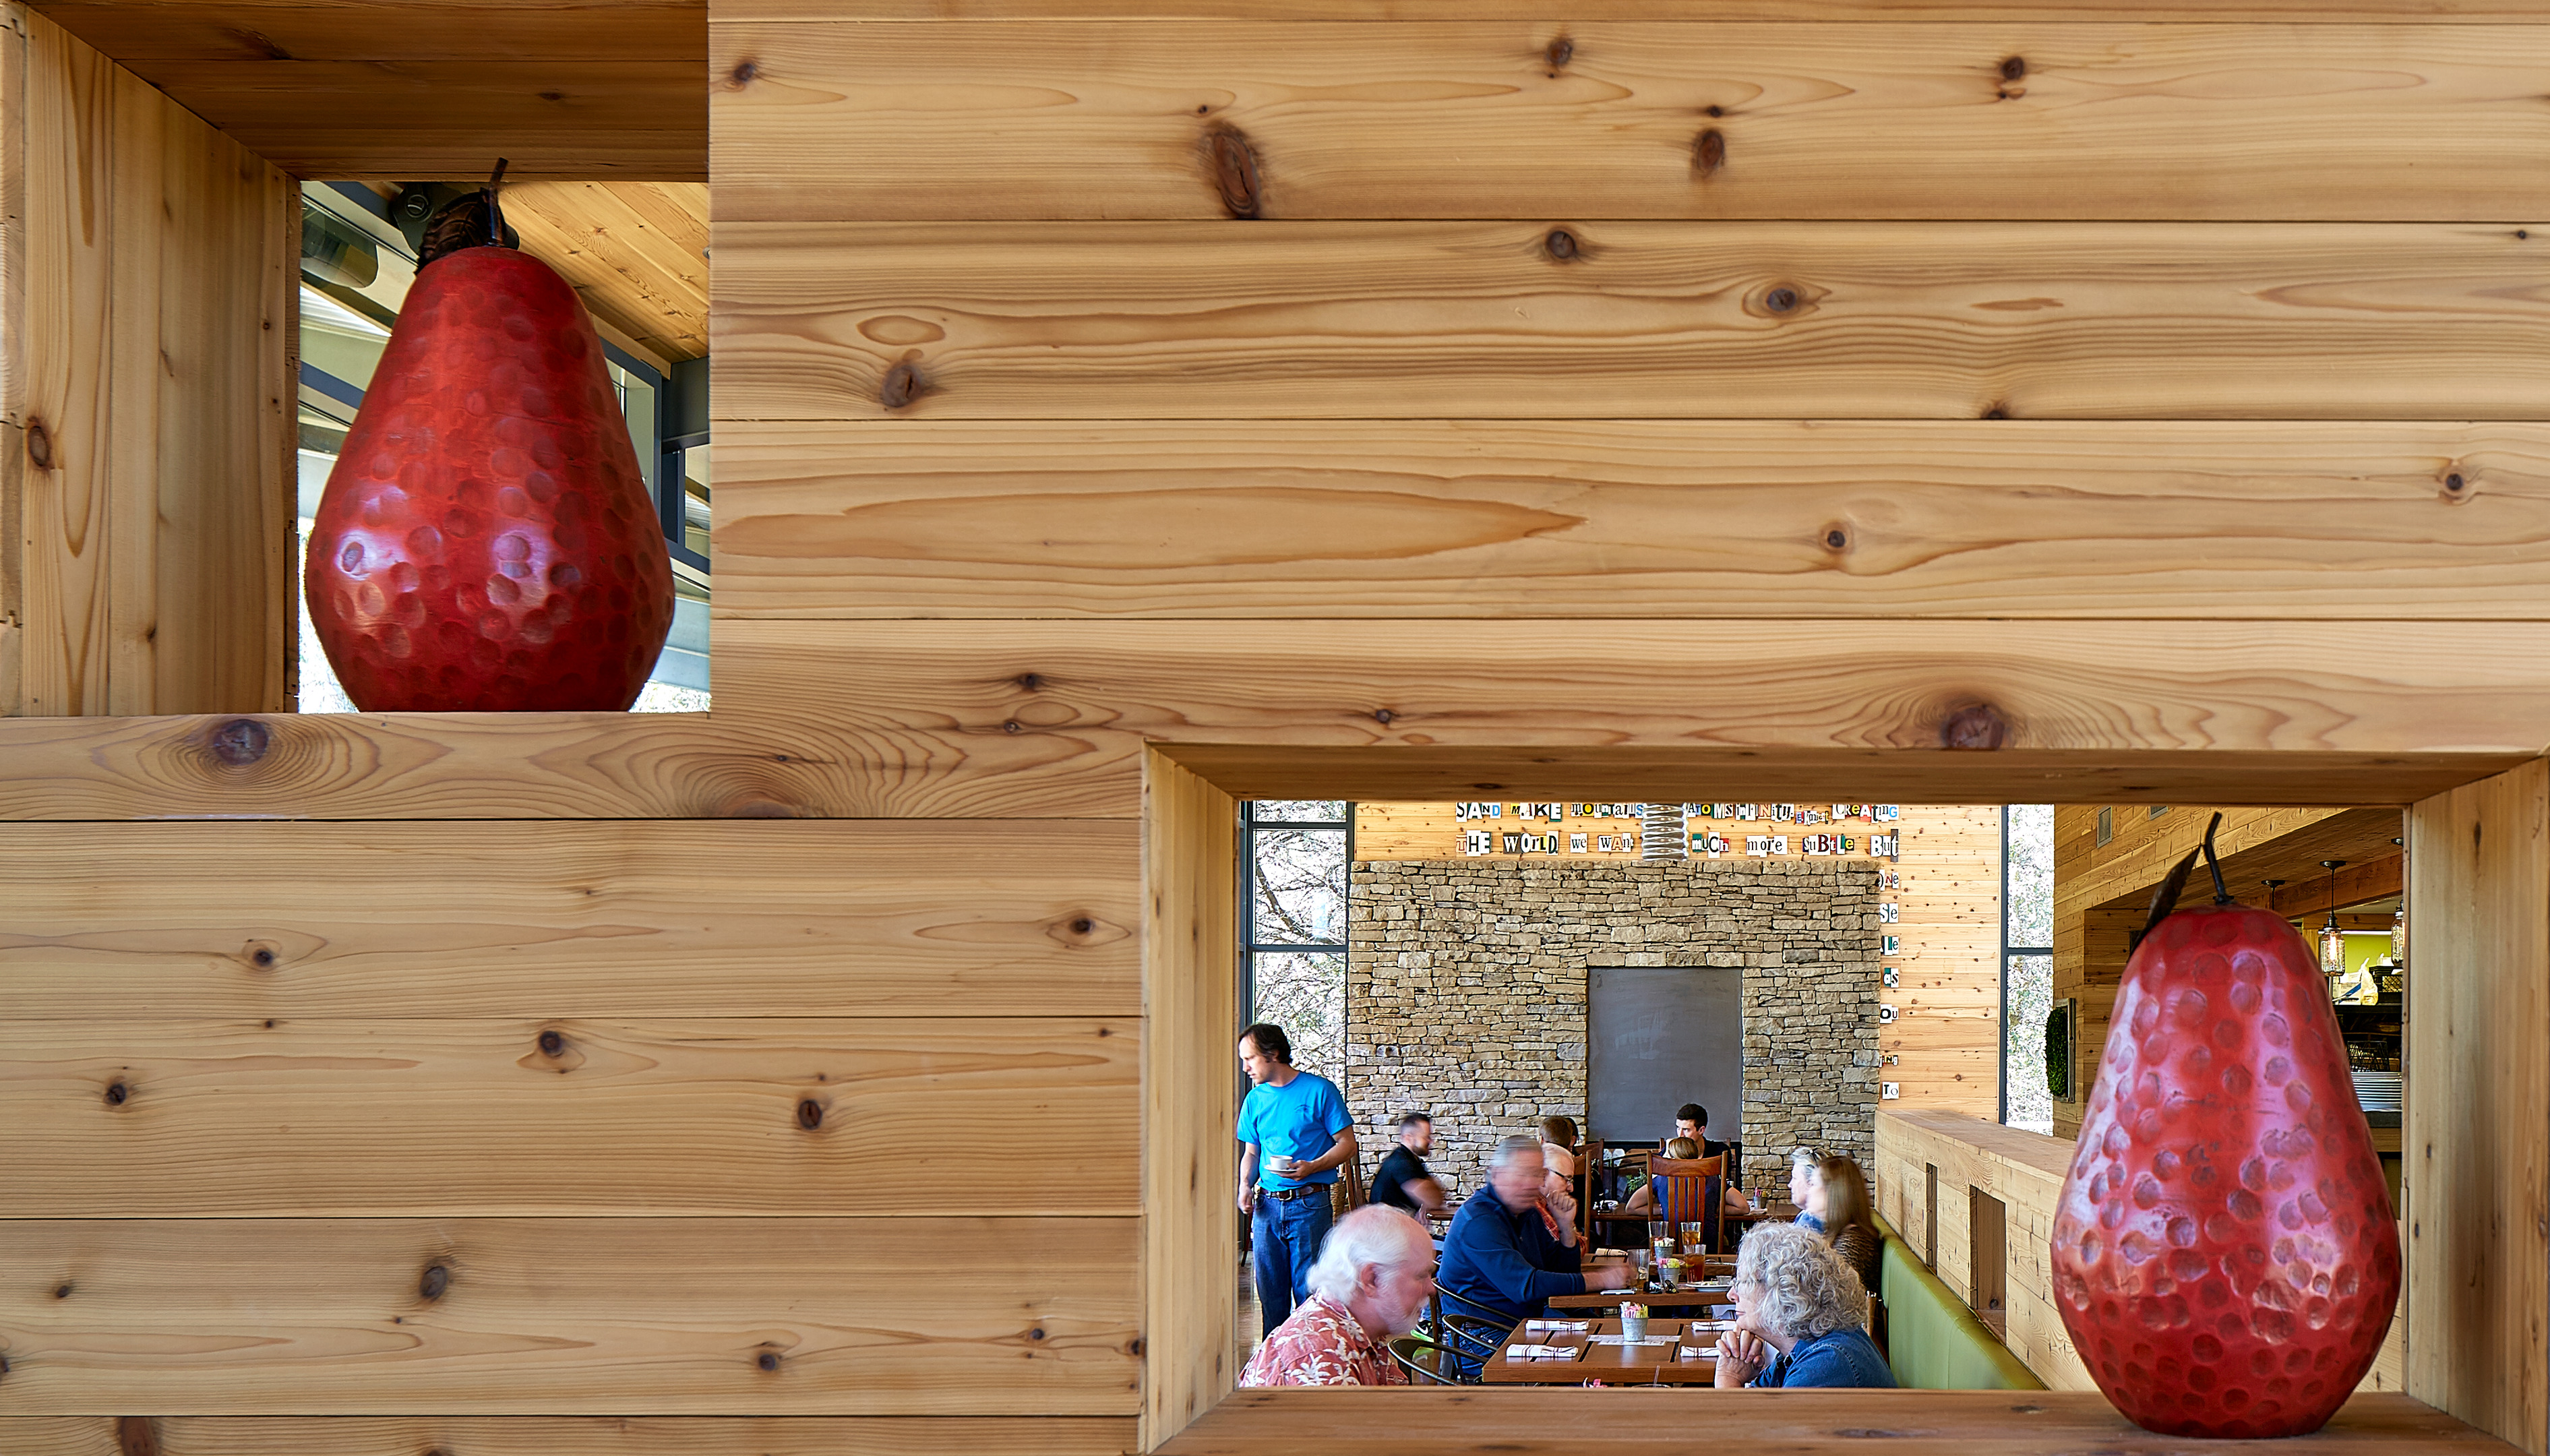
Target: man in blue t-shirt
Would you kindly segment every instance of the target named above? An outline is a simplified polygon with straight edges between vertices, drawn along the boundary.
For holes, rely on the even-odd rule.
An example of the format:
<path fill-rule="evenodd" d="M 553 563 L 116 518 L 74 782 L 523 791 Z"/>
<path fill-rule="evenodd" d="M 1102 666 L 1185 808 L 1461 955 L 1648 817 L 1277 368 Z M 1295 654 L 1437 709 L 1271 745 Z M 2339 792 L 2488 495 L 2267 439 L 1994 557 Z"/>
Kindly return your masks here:
<path fill-rule="evenodd" d="M 1258 1022 L 1246 1028 L 1238 1042 L 1239 1060 L 1253 1084 L 1238 1114 L 1238 1209 L 1250 1214 L 1254 1277 L 1261 1308 L 1263 1333 L 1271 1334 L 1308 1294 L 1307 1277 L 1332 1219 L 1331 1191 L 1339 1167 L 1357 1155 L 1357 1146 L 1343 1100 L 1333 1082 L 1291 1066 L 1292 1047 L 1281 1026 Z"/>

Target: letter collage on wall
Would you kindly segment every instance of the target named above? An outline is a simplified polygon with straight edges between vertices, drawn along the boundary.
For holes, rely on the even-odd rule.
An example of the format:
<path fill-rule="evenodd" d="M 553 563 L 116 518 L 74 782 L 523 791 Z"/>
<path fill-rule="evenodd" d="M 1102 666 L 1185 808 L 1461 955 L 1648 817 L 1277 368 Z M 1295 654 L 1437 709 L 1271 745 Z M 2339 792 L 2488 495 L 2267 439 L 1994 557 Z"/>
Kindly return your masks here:
<path fill-rule="evenodd" d="M 1748 857 L 1856 857 L 1884 860 L 1900 855 L 1900 835 L 1873 831 L 1873 826 L 1899 823 L 1901 806 L 1869 804 L 1797 805 L 1688 802 L 1682 806 L 1691 856 L 1715 859 L 1738 853 Z M 1498 802 L 1459 802 L 1455 808 L 1464 856 L 1520 855 L 1639 855 L 1642 849 L 1640 824 L 1650 806 L 1640 803 Z M 1769 824 L 1807 828 L 1834 825 L 1834 830 L 1798 834 L 1776 831 L 1727 833 L 1716 827 L 1720 822 L 1730 825 Z M 1839 827 L 1862 824 L 1872 826 L 1871 832 Z M 1517 821 L 1525 827 L 1504 828 L 1507 820 Z M 1571 822 L 1591 822 L 1578 829 Z"/>

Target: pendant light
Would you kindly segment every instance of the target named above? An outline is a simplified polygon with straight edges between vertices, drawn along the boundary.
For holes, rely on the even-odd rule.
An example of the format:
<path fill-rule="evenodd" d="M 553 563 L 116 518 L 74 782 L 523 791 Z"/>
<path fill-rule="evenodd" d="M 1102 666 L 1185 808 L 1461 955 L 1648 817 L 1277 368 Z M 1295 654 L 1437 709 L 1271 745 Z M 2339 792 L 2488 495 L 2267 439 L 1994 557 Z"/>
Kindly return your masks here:
<path fill-rule="evenodd" d="M 2335 871 L 2345 864 L 2344 860 L 2330 859 L 2319 862 L 2330 871 L 2327 920 L 2319 937 L 2319 957 L 2322 974 L 2332 980 L 2345 972 L 2345 948 L 2343 934 L 2339 927 L 2336 915 L 2337 891 Z"/>

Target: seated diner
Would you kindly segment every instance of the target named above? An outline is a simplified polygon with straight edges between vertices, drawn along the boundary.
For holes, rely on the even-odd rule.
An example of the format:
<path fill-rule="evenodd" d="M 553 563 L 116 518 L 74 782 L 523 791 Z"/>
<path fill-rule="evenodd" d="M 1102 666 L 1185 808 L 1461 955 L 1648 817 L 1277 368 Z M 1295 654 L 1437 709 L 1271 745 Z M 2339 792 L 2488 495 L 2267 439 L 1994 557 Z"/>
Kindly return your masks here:
<path fill-rule="evenodd" d="M 1719 1337 L 1715 1383 L 1721 1388 L 1896 1388 L 1893 1372 L 1866 1332 L 1867 1294 L 1857 1275 L 1849 1270 L 1819 1236 L 1794 1224 L 1768 1224 L 1750 1231 L 1740 1246 L 1732 1288 L 1736 1326 Z"/>
<path fill-rule="evenodd" d="M 1849 1157 L 1836 1155 L 1818 1161 L 1814 1211 L 1826 1242 L 1871 1292 L 1877 1289 L 1884 1239 L 1875 1221 L 1872 1195 L 1859 1165 Z"/>
<path fill-rule="evenodd" d="M 1541 1316 L 1551 1296 L 1626 1286 L 1631 1274 L 1624 1260 L 1588 1265 L 1577 1238 L 1574 1201 L 1563 1194 L 1549 1195 L 1544 1186 L 1546 1170 L 1538 1137 L 1511 1136 L 1500 1141 L 1491 1154 L 1485 1187 L 1464 1201 L 1446 1232 L 1437 1282 L 1444 1291 L 1514 1321 Z M 1545 1198 L 1561 1201 L 1550 1209 L 1557 1233 L 1541 1217 Z"/>
<path fill-rule="evenodd" d="M 1254 1352 L 1237 1380 L 1241 1388 L 1274 1386 L 1406 1385 L 1408 1377 L 1391 1358 L 1385 1342 L 1416 1329 L 1434 1288 L 1432 1243 L 1422 1224 L 1406 1213 L 1386 1206 L 1366 1205 L 1335 1221 L 1308 1273 L 1309 1296 Z"/>

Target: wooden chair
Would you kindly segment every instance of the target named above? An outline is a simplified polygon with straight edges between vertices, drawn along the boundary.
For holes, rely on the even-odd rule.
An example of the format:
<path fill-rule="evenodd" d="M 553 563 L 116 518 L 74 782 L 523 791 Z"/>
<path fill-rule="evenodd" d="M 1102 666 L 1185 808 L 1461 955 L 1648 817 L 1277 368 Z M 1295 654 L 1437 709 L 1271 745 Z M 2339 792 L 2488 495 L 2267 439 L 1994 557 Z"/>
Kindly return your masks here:
<path fill-rule="evenodd" d="M 1703 1224 L 1703 1248 L 1710 1252 L 1720 1252 L 1723 1242 L 1723 1208 L 1724 1154 L 1689 1160 L 1653 1156 L 1648 1159 L 1649 1184 L 1656 1207 L 1655 1217 L 1678 1227 L 1683 1223 Z"/>

